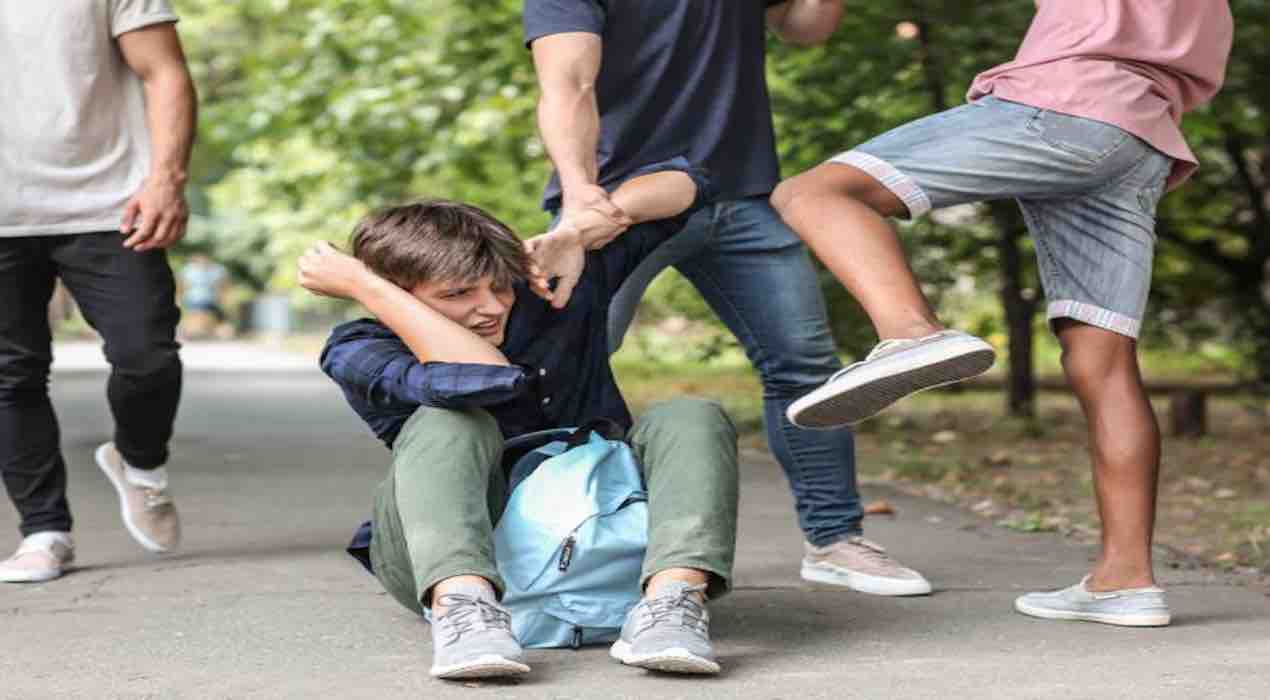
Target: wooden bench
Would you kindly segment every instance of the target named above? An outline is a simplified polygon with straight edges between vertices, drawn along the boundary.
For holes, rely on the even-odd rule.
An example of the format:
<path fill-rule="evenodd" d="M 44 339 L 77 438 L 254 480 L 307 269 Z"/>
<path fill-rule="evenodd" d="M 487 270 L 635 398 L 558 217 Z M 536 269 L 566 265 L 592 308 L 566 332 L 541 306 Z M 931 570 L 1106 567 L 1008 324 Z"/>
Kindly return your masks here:
<path fill-rule="evenodd" d="M 1209 396 L 1248 393 L 1252 387 L 1245 383 L 1203 381 L 1199 382 L 1164 381 L 1148 381 L 1146 387 L 1148 394 L 1156 396 L 1165 395 L 1169 396 L 1169 433 L 1181 437 L 1200 437 L 1207 433 L 1207 401 Z M 955 391 L 1004 392 L 1007 387 L 1003 378 L 979 378 L 948 387 L 945 390 Z M 1043 377 L 1035 381 L 1036 391 L 1071 393 L 1071 389 L 1063 378 Z"/>

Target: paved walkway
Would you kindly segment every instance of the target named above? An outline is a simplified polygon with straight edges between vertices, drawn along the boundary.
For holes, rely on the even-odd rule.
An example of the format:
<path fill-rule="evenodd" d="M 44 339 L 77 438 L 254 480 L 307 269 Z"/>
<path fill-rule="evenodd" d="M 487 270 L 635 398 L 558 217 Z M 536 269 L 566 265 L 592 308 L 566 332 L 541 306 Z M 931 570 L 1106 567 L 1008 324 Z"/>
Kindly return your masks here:
<path fill-rule="evenodd" d="M 313 372 L 316 368 L 315 358 L 287 351 L 275 344 L 244 341 L 191 341 L 183 344 L 181 354 L 185 369 L 190 372 Z M 102 352 L 100 341 L 57 342 L 54 346 L 53 372 L 107 372 L 108 366 Z"/>
<path fill-rule="evenodd" d="M 1177 623 L 1157 631 L 1035 621 L 1012 612 L 1011 599 L 1024 590 L 1073 582 L 1085 571 L 1092 551 L 1053 535 L 1010 533 L 950 507 L 870 487 L 866 495 L 891 499 L 899 515 L 869 520 L 868 533 L 932 579 L 939 592 L 923 599 L 888 599 L 804 586 L 797 577 L 800 541 L 780 471 L 764 454 L 746 453 L 736 593 L 714 605 L 714 631 L 726 673 L 715 679 L 665 678 L 611 664 L 604 649 L 531 652 L 534 674 L 519 684 L 444 685 L 425 676 L 431 652 L 427 627 L 400 608 L 341 550 L 354 524 L 368 513 L 371 488 L 384 472 L 387 454 L 353 418 L 338 392 L 306 362 L 309 372 L 190 375 L 170 466 L 187 533 L 185 550 L 174 556 L 149 556 L 132 543 L 119 524 L 113 492 L 91 462 L 91 450 L 111 431 L 99 373 L 71 373 L 54 376 L 77 525 L 79 570 L 55 583 L 0 588 L 0 698 L 606 698 L 975 698 L 1265 698 L 1270 696 L 1270 598 L 1206 571 L 1164 569 Z M 14 513 L 0 508 L 0 528 L 13 533 Z"/>

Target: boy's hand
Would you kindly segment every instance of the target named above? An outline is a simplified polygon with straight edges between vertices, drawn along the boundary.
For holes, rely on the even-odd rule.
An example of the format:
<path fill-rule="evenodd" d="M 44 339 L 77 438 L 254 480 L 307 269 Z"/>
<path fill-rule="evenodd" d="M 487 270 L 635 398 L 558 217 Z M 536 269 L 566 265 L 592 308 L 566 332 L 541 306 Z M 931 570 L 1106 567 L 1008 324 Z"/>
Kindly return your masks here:
<path fill-rule="evenodd" d="M 315 294 L 337 298 L 356 299 L 359 293 L 366 290 L 371 283 L 379 279 L 360 261 L 340 251 L 328 242 L 322 241 L 307 251 L 298 261 L 299 275 L 298 280 L 301 286 Z"/>
<path fill-rule="evenodd" d="M 610 242 L 632 225 L 633 221 L 629 215 L 614 203 L 605 189 L 597 185 L 585 185 L 572 188 L 564 192 L 560 220 L 553 229 L 572 231 L 578 235 L 584 248 L 588 250 L 597 250 Z"/>
<path fill-rule="evenodd" d="M 530 280 L 532 290 L 540 297 L 550 302 L 553 308 L 562 309 L 567 305 L 585 267 L 586 250 L 576 230 L 565 230 L 558 227 L 551 232 L 534 237 L 525 242 L 525 248 L 531 259 Z M 556 283 L 553 291 L 550 283 L 554 279 Z"/>

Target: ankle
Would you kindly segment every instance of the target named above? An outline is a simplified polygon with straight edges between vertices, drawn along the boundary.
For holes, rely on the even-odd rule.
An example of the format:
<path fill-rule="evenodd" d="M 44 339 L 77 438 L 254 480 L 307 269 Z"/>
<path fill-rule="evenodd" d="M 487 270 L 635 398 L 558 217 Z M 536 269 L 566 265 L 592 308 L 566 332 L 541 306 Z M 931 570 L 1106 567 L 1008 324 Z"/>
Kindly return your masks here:
<path fill-rule="evenodd" d="M 709 574 L 701 570 L 686 568 L 672 568 L 658 572 L 651 577 L 646 585 L 645 598 L 653 598 L 660 594 L 665 587 L 672 583 L 681 583 L 693 586 L 707 586 L 709 582 Z M 695 593 L 698 602 L 705 602 L 705 593 Z"/>
<path fill-rule="evenodd" d="M 434 617 L 443 617 L 447 608 L 439 603 L 442 597 L 451 594 L 476 595 L 482 597 L 497 597 L 494 587 L 488 580 L 479 576 L 469 575 L 461 575 L 444 579 L 433 586 L 430 595 L 431 609 Z"/>
<path fill-rule="evenodd" d="M 876 325 L 879 341 L 897 339 L 912 339 L 924 337 L 945 330 L 945 326 L 932 316 L 925 316 L 914 319 L 912 318 L 902 321 Z"/>
<path fill-rule="evenodd" d="M 1086 589 L 1092 592 L 1104 592 L 1157 586 L 1150 565 L 1124 568 L 1101 565 L 1095 567 L 1089 575 L 1085 583 Z"/>

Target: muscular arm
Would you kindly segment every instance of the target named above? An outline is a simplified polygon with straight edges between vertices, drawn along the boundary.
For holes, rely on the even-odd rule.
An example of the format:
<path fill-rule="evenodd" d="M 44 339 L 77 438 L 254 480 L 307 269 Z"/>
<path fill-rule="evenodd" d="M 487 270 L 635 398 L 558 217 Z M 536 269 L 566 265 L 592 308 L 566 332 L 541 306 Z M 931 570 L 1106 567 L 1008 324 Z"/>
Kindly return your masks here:
<path fill-rule="evenodd" d="M 161 23 L 126 32 L 116 39 L 125 63 L 141 78 L 144 88 L 147 120 L 152 154 L 147 176 L 141 188 L 127 204 L 121 226 L 122 233 L 132 233 L 123 244 L 138 251 L 169 247 L 184 235 L 188 214 L 184 193 L 196 122 L 196 93 L 175 27 L 172 23 Z"/>
<path fill-rule="evenodd" d="M 843 0 L 788 0 L 767 10 L 767 22 L 770 29 L 784 41 L 799 45 L 813 45 L 825 42 L 836 30 L 843 15 Z"/>
<path fill-rule="evenodd" d="M 563 189 L 567 193 L 581 186 L 594 185 L 597 181 L 597 153 L 600 123 L 595 88 L 601 61 L 601 38 L 596 34 L 574 32 L 541 37 L 533 42 L 532 51 L 541 94 L 538 106 L 538 126 L 549 156 L 558 171 Z"/>
<path fill-rule="evenodd" d="M 612 201 L 604 189 L 598 186 L 597 153 L 600 129 L 600 120 L 595 88 L 601 63 L 602 45 L 599 35 L 585 32 L 569 32 L 542 37 L 533 41 L 532 52 L 541 95 L 538 106 L 538 127 L 548 155 L 557 169 L 561 182 L 563 206 L 558 227 L 573 228 L 589 243 L 610 240 L 629 225 L 628 218 Z M 580 212 L 593 209 L 605 216 L 599 223 L 580 227 L 575 220 Z"/>

